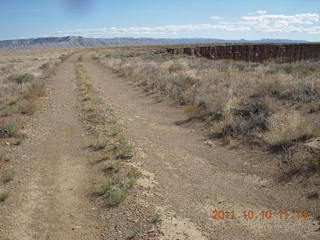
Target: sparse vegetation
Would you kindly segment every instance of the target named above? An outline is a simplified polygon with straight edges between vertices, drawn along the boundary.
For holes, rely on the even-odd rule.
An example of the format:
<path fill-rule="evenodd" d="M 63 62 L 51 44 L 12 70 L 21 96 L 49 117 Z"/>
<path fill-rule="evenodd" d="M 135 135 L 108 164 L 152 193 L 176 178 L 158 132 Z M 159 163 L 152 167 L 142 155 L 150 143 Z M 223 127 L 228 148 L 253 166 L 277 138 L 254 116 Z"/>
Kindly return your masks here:
<path fill-rule="evenodd" d="M 14 171 L 11 169 L 4 171 L 1 176 L 1 180 L 3 183 L 7 183 L 13 180 L 14 175 Z"/>
<path fill-rule="evenodd" d="M 187 116 L 188 118 L 192 119 L 200 116 L 201 108 L 198 106 L 187 106 L 184 111 L 184 112 Z"/>
<path fill-rule="evenodd" d="M 118 137 L 118 141 L 119 145 L 117 148 L 116 158 L 119 159 L 128 159 L 133 157 L 133 145 L 129 143 L 126 137 L 122 135 L 123 136 Z"/>
<path fill-rule="evenodd" d="M 91 145 L 93 149 L 102 153 L 103 159 L 108 160 L 104 166 L 104 172 L 105 174 L 96 185 L 94 193 L 98 196 L 103 197 L 106 207 L 115 207 L 122 203 L 126 198 L 129 191 L 136 181 L 138 174 L 135 168 L 121 161 L 133 157 L 133 146 L 124 135 L 121 127 L 113 113 L 112 109 L 101 106 L 96 92 L 92 83 L 90 83 L 86 72 L 82 64 L 78 63 L 76 67 L 76 74 L 79 81 L 79 90 L 83 115 L 88 129 L 93 135 L 97 137 L 97 141 Z M 77 62 L 81 62 L 80 57 Z"/>
<path fill-rule="evenodd" d="M 107 138 L 103 137 L 103 138 L 97 140 L 97 142 L 95 144 L 91 145 L 91 147 L 98 151 L 99 150 L 105 149 L 109 142 Z"/>
<path fill-rule="evenodd" d="M 4 202 L 9 196 L 9 193 L 7 192 L 0 192 L 0 202 Z"/>
<path fill-rule="evenodd" d="M 125 200 L 128 190 L 133 186 L 136 181 L 138 174 L 134 168 L 130 166 L 127 166 L 123 163 L 113 161 L 110 164 L 106 173 L 107 175 L 102 178 L 97 185 L 95 191 L 96 194 L 104 197 L 106 205 L 109 207 L 114 207 L 118 205 Z"/>
<path fill-rule="evenodd" d="M 32 115 L 36 112 L 38 108 L 36 104 L 32 102 L 28 101 L 23 102 L 20 106 L 20 110 L 22 114 L 31 115 Z"/>
<path fill-rule="evenodd" d="M 0 137 L 15 137 L 18 129 L 16 125 L 20 125 L 20 114 L 27 115 L 33 115 L 38 109 L 36 101 L 40 97 L 44 96 L 46 92 L 45 89 L 45 79 L 54 74 L 56 66 L 62 60 L 59 60 L 60 54 L 54 51 L 50 52 L 38 52 L 36 51 L 32 52 L 21 52 L 18 60 L 14 54 L 12 58 L 10 54 L 2 54 L 0 57 L 0 67 L 3 71 L 0 77 L 1 86 L 0 87 Z M 37 58 L 31 58 L 32 54 L 37 54 Z M 10 64 L 6 64 L 6 62 L 11 62 Z M 4 126 L 3 122 L 8 125 Z"/>
<path fill-rule="evenodd" d="M 130 240 L 135 239 L 136 235 L 137 236 L 139 232 L 138 230 L 135 230 L 131 231 L 128 235 L 127 240 Z"/>
<path fill-rule="evenodd" d="M 104 177 L 99 181 L 99 182 L 96 187 L 96 189 L 95 193 L 99 195 L 103 195 L 107 193 L 107 192 L 111 190 L 113 184 L 112 183 L 111 179 Z"/>
<path fill-rule="evenodd" d="M 160 214 L 156 214 L 153 216 L 152 217 L 150 220 L 150 223 L 153 224 L 157 224 L 161 223 L 161 218 Z"/>
<path fill-rule="evenodd" d="M 29 82 L 33 82 L 35 79 L 34 75 L 29 73 L 26 73 L 22 74 L 14 74 L 9 76 L 8 80 L 13 81 L 17 84 L 21 86 L 21 89 L 23 84 Z"/>
<path fill-rule="evenodd" d="M 118 172 L 120 169 L 122 165 L 122 163 L 120 161 L 116 160 L 110 160 L 112 161 L 108 161 L 106 166 L 106 170 L 109 171 Z"/>
<path fill-rule="evenodd" d="M 0 153 L 0 161 L 9 162 L 11 160 L 10 157 L 2 153 Z"/>
<path fill-rule="evenodd" d="M 9 121 L 11 122 L 7 122 L 2 126 L 0 126 L 0 137 L 9 137 L 9 138 L 17 136 L 19 129 L 16 123 Z"/>
<path fill-rule="evenodd" d="M 28 121 L 28 117 L 34 114 L 38 109 L 37 99 L 46 95 L 46 79 L 54 74 L 57 65 L 61 62 L 59 59 L 60 53 L 55 50 L 41 51 L 36 50 L 34 51 L 19 51 L 19 54 L 10 52 L 0 54 L 0 141 L 0 180 L 2 184 L 6 184 L 10 182 L 14 179 L 15 172 L 10 164 L 10 158 L 8 153 L 12 151 L 8 149 L 22 144 L 25 134 L 20 131 Z M 0 191 L 0 202 L 4 202 L 8 198 L 9 194 L 5 191 Z"/>
<path fill-rule="evenodd" d="M 110 68 L 119 75 L 129 78 L 132 83 L 145 89 L 145 91 L 168 96 L 179 104 L 186 105 L 185 113 L 188 118 L 205 120 L 210 136 L 221 139 L 222 145 L 228 145 L 234 142 L 250 143 L 251 147 L 265 147 L 283 156 L 283 161 L 288 163 L 288 158 L 293 158 L 291 162 L 297 162 L 296 157 L 297 152 L 302 151 L 299 146 L 308 140 L 320 135 L 319 125 L 320 102 L 319 61 L 308 61 L 280 64 L 271 62 L 261 63 L 251 63 L 227 60 L 212 61 L 207 59 L 188 56 L 167 55 L 166 53 L 155 54 L 147 48 L 129 48 L 125 51 L 115 48 L 99 52 L 93 58 L 101 64 Z M 317 156 L 313 153 L 308 153 L 312 155 L 305 162 L 304 169 L 310 169 L 310 162 L 317 162 Z M 290 113 L 298 113 L 299 121 L 294 117 L 290 117 Z M 298 164 L 292 164 L 292 168 L 296 168 Z M 287 154 L 292 151 L 296 154 Z"/>

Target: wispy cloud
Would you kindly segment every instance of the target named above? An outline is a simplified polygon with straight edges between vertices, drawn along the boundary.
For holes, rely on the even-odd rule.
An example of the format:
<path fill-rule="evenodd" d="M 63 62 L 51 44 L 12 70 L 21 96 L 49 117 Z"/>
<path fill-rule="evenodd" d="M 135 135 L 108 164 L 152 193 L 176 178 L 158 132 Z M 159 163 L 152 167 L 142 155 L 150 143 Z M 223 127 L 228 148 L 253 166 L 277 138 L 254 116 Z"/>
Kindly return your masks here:
<path fill-rule="evenodd" d="M 86 29 L 79 29 L 68 31 L 59 31 L 55 32 L 55 35 L 63 36 L 66 35 L 83 35 L 85 36 L 113 34 L 114 35 L 154 35 L 171 34 L 175 34 L 182 31 L 211 30 L 237 31 L 245 31 L 250 29 L 246 26 L 236 26 L 224 24 L 213 25 L 213 24 L 191 24 L 187 25 L 171 25 L 156 27 L 130 27 L 126 28 L 112 27 L 108 28 Z"/>
<path fill-rule="evenodd" d="M 266 14 L 268 12 L 265 10 L 258 10 L 254 13 L 261 14 Z"/>
<path fill-rule="evenodd" d="M 244 16 L 240 18 L 244 21 L 240 25 L 251 25 L 253 29 L 262 32 L 280 32 L 284 33 L 297 32 L 316 33 L 319 29 L 319 25 L 320 19 L 320 15 L 312 13 L 304 13 L 306 14 L 284 15 L 270 15 L 248 16 Z"/>
<path fill-rule="evenodd" d="M 259 15 L 249 16 L 242 16 L 237 22 L 233 21 L 220 21 L 216 24 L 196 24 L 174 25 L 168 25 L 156 27 L 113 27 L 90 29 L 78 29 L 67 31 L 58 31 L 53 34 L 57 36 L 72 35 L 80 35 L 90 37 L 95 37 L 99 36 L 103 37 L 108 36 L 165 36 L 177 35 L 179 32 L 204 31 L 216 30 L 227 31 L 255 31 L 269 33 L 291 33 L 295 32 L 313 34 L 320 34 L 320 14 L 312 13 L 306 13 L 291 15 L 279 15 L 265 14 L 268 12 L 264 10 L 257 10 L 255 13 Z M 218 16 L 212 16 L 209 18 L 216 20 L 221 20 L 222 18 Z"/>
<path fill-rule="evenodd" d="M 216 20 L 218 20 L 222 18 L 223 17 L 216 16 L 212 16 L 209 18 Z"/>

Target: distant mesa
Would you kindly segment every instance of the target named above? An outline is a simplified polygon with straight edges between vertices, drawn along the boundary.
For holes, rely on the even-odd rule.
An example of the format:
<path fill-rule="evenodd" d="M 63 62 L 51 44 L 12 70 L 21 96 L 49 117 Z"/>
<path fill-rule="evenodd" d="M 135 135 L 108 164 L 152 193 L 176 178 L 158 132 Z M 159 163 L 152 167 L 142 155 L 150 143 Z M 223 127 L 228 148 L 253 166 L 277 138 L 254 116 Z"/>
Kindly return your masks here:
<path fill-rule="evenodd" d="M 195 44 L 218 43 L 231 43 L 260 42 L 270 42 L 281 43 L 285 42 L 287 43 L 306 42 L 304 41 L 287 40 L 279 39 L 264 39 L 256 41 L 250 41 L 242 39 L 240 40 L 225 40 L 221 39 L 199 38 L 182 38 L 178 39 L 160 38 L 88 38 L 77 36 L 66 36 L 64 37 L 52 37 L 36 38 L 28 39 L 6 40 L 0 41 L 0 49 L 3 50 L 43 49 L 64 48 L 92 47 L 101 46 L 115 46 L 138 45 L 150 45 L 173 44 Z"/>

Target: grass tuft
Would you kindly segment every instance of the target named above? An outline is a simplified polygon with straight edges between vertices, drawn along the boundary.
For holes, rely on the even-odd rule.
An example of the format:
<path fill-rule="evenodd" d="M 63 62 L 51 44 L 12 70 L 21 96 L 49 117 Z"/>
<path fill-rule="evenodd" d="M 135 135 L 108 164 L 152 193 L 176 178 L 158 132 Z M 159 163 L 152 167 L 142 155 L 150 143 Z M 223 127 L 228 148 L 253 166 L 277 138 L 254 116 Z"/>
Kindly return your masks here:
<path fill-rule="evenodd" d="M 96 143 L 91 145 L 91 147 L 95 149 L 97 151 L 105 149 L 108 144 L 109 144 L 109 140 L 108 139 L 103 137 L 103 138 L 98 139 Z"/>
<path fill-rule="evenodd" d="M 106 165 L 106 170 L 115 172 L 119 172 L 120 168 L 122 167 L 122 163 L 120 161 L 112 160 L 110 161 L 108 161 Z"/>
<path fill-rule="evenodd" d="M 116 207 L 125 200 L 126 196 L 126 190 L 124 189 L 118 188 L 120 189 L 114 189 L 110 194 L 108 198 L 106 199 L 106 203 L 108 207 Z"/>
<path fill-rule="evenodd" d="M 13 180 L 14 175 L 14 171 L 11 169 L 4 171 L 3 175 L 1 176 L 1 180 L 3 183 L 7 183 Z"/>
<path fill-rule="evenodd" d="M 0 192 L 0 202 L 4 202 L 9 196 L 9 193 L 7 192 Z"/>
<path fill-rule="evenodd" d="M 103 177 L 99 182 L 96 187 L 95 192 L 95 193 L 99 195 L 103 195 L 107 193 L 107 192 L 111 190 L 112 186 L 112 182 L 109 178 L 105 177 Z"/>

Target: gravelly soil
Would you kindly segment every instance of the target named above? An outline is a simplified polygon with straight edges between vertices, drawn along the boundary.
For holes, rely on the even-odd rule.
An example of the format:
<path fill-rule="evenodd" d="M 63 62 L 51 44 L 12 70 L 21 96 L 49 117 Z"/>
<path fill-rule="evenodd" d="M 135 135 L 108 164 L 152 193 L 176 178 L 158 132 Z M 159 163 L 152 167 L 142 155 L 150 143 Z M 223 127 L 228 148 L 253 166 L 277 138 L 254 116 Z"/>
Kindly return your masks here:
<path fill-rule="evenodd" d="M 80 120 L 74 66 L 78 56 L 74 56 L 64 63 L 49 83 L 49 94 L 43 101 L 43 108 L 35 116 L 24 131 L 29 137 L 15 152 L 12 165 L 16 171 L 16 176 L 10 186 L 10 197 L 5 203 L 0 205 L 0 239 L 11 240 L 51 239 L 55 240 L 90 239 L 125 239 L 135 227 L 143 228 L 135 239 L 251 239 L 319 239 L 318 224 L 315 220 L 298 218 L 290 211 L 307 209 L 314 213 L 318 210 L 319 202 L 305 199 L 306 191 L 289 184 L 281 184 L 275 181 L 275 177 L 279 174 L 276 160 L 265 154 L 249 153 L 240 149 L 231 150 L 214 143 L 207 145 L 201 132 L 179 126 L 174 123 L 185 119 L 182 109 L 171 106 L 169 102 L 156 103 L 154 99 L 140 90 L 128 85 L 128 81 L 118 77 L 110 71 L 95 63 L 90 54 L 86 54 L 83 63 L 90 79 L 98 90 L 104 103 L 110 104 L 126 128 L 126 132 L 136 148 L 136 156 L 130 162 L 139 168 L 143 175 L 126 201 L 118 208 L 104 209 L 99 201 L 95 201 L 91 193 L 95 181 L 101 173 L 98 167 L 92 164 L 96 157 L 85 148 L 93 141 L 86 133 Z M 235 211 L 236 219 L 213 220 L 211 217 L 213 209 Z M 259 216 L 250 220 L 243 217 L 243 212 L 252 210 L 258 214 L 264 210 L 273 210 L 274 216 L 270 219 L 263 219 Z M 154 214 L 153 210 L 160 215 L 160 221 L 152 226 L 148 221 Z M 289 219 L 281 219 L 277 216 L 278 210 L 289 210 Z"/>
<path fill-rule="evenodd" d="M 297 219 L 294 214 L 288 214 L 292 216 L 285 220 L 275 216 L 268 220 L 259 218 L 248 220 L 243 217 L 243 211 L 254 210 L 257 214 L 265 210 L 273 210 L 275 215 L 280 210 L 304 210 L 317 211 L 318 203 L 305 199 L 305 191 L 292 185 L 276 183 L 275 178 L 279 173 L 276 160 L 267 155 L 251 153 L 239 150 L 230 150 L 217 144 L 212 147 L 205 144 L 202 136 L 195 131 L 178 126 L 174 123 L 185 119 L 182 110 L 174 107 L 168 107 L 168 102 L 157 103 L 154 99 L 142 91 L 128 85 L 128 81 L 118 77 L 109 70 L 104 69 L 92 60 L 89 54 L 85 59 L 85 67 L 94 84 L 101 91 L 106 102 L 113 104 L 113 109 L 118 109 L 118 114 L 127 128 L 127 133 L 136 145 L 138 152 L 136 161 L 140 161 L 142 167 L 155 176 L 156 185 L 153 191 L 159 193 L 158 204 L 163 209 L 167 209 L 162 213 L 172 220 L 169 224 L 162 224 L 164 228 L 171 225 L 171 229 L 167 229 L 164 239 L 318 239 L 320 234 L 314 231 L 318 228 L 316 221 L 312 220 Z M 210 217 L 213 209 L 234 211 L 240 218 L 234 219 L 213 221 Z M 175 218 L 170 218 L 170 211 L 174 212 Z"/>

